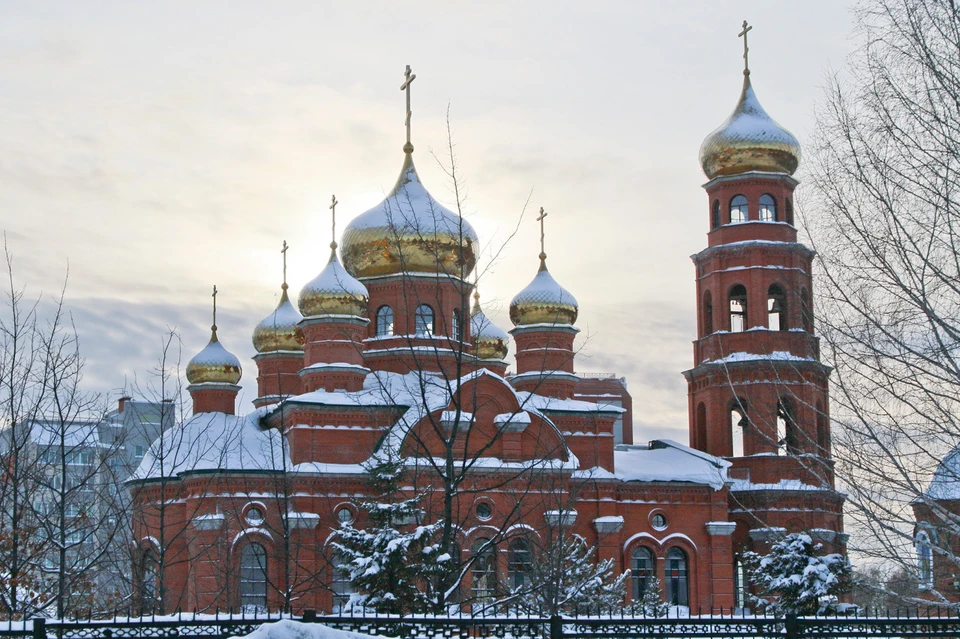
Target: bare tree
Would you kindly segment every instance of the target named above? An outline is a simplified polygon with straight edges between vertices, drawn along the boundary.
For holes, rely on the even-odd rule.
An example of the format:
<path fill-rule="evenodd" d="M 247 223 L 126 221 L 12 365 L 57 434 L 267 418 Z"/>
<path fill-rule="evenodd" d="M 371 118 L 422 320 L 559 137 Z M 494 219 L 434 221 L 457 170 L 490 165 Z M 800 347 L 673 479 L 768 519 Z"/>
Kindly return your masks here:
<path fill-rule="evenodd" d="M 818 113 L 812 198 L 803 219 L 822 261 L 819 301 L 820 330 L 833 365 L 834 446 L 838 473 L 849 496 L 847 512 L 853 534 L 849 549 L 863 557 L 892 562 L 914 574 L 914 506 L 923 511 L 937 561 L 953 565 L 947 572 L 960 572 L 960 563 L 948 541 L 960 532 L 960 520 L 941 500 L 960 497 L 926 490 L 941 461 L 960 441 L 960 246 L 960 6 L 950 0 L 866 0 L 856 10 L 859 44 L 847 71 L 832 78 Z M 946 602 L 940 582 L 930 582 L 928 595 Z M 955 469 L 940 469 L 948 474 L 941 486 L 959 481 Z"/>

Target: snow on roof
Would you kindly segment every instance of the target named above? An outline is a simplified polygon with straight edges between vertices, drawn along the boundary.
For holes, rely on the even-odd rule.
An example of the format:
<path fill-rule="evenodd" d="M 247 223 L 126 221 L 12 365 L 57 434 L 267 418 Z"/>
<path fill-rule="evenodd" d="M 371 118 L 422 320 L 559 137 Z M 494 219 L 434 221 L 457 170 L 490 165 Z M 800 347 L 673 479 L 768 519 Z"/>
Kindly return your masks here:
<path fill-rule="evenodd" d="M 338 294 L 345 293 L 357 298 L 368 299 L 369 295 L 367 288 L 359 281 L 347 272 L 338 259 L 334 249 L 328 263 L 314 279 L 305 284 L 300 294 L 301 300 L 307 291 L 319 294 Z"/>
<path fill-rule="evenodd" d="M 787 351 L 774 351 L 768 354 L 760 354 L 741 352 L 731 353 L 722 358 L 714 360 L 705 360 L 704 364 L 725 364 L 749 361 L 764 360 L 789 361 L 818 362 L 815 358 L 797 356 Z"/>
<path fill-rule="evenodd" d="M 940 462 L 926 491 L 926 496 L 931 499 L 938 500 L 960 500 L 960 445 L 958 445 Z"/>
<path fill-rule="evenodd" d="M 173 426 L 166 431 L 151 445 L 138 468 L 131 477 L 131 481 L 154 479 L 162 477 L 173 477 L 185 472 L 221 470 L 274 471 L 289 467 L 289 459 L 285 459 L 279 431 L 273 429 L 261 430 L 259 422 L 268 409 L 258 409 L 245 416 L 239 416 L 220 413 L 201 413 L 195 415 L 182 424 Z"/>
<path fill-rule="evenodd" d="M 52 419 L 39 419 L 31 421 L 31 428 L 30 435 L 33 442 L 40 446 L 59 446 L 61 442 L 61 432 L 63 436 L 63 445 L 68 448 L 87 447 L 109 447 L 101 441 L 98 429 L 99 422 L 95 420 L 79 420 L 62 422 Z"/>
<path fill-rule="evenodd" d="M 524 391 L 516 393 L 523 408 L 534 408 L 538 410 L 550 412 L 608 412 L 623 413 L 627 410 L 612 404 L 597 403 L 572 399 L 563 399 L 544 396 Z"/>
<path fill-rule="evenodd" d="M 555 280 L 547 268 L 541 264 L 541 268 L 531 282 L 514 297 L 510 304 L 511 308 L 518 305 L 529 304 L 571 305 L 578 308 L 578 303 L 575 297 Z"/>
<path fill-rule="evenodd" d="M 443 233 L 461 236 L 475 244 L 478 242 L 478 236 L 468 221 L 442 205 L 428 192 L 419 177 L 412 158 L 412 154 L 407 153 L 397 182 L 391 191 L 382 202 L 352 220 L 347 226 L 343 235 L 345 244 L 348 235 L 356 231 L 375 228 L 389 228 L 396 237 L 411 234 L 427 236 Z"/>
<path fill-rule="evenodd" d="M 234 366 L 240 369 L 240 361 L 235 355 L 226 350 L 218 339 L 211 339 L 211 341 L 192 358 L 188 364 L 211 365 L 217 365 Z"/>
<path fill-rule="evenodd" d="M 803 483 L 799 480 L 787 479 L 783 479 L 776 483 L 769 483 L 763 484 L 750 482 L 750 480 L 734 479 L 731 486 L 731 491 L 775 490 L 784 491 L 807 491 L 830 490 L 833 489 Z"/>
<path fill-rule="evenodd" d="M 505 345 L 509 340 L 509 336 L 507 332 L 489 320 L 479 305 L 478 305 L 470 318 L 470 333 L 475 338 L 485 338 L 491 340 L 501 340 Z"/>
<path fill-rule="evenodd" d="M 731 466 L 730 462 L 704 453 L 670 440 L 654 440 L 648 447 L 628 445 L 617 446 L 614 453 L 615 469 L 614 476 L 622 481 L 655 482 L 685 482 L 708 485 L 717 490 L 723 487 L 727 479 L 727 469 Z"/>
<path fill-rule="evenodd" d="M 280 328 L 292 327 L 297 326 L 303 317 L 287 296 L 283 295 L 280 302 L 275 310 L 262 320 L 256 327 L 272 330 Z"/>

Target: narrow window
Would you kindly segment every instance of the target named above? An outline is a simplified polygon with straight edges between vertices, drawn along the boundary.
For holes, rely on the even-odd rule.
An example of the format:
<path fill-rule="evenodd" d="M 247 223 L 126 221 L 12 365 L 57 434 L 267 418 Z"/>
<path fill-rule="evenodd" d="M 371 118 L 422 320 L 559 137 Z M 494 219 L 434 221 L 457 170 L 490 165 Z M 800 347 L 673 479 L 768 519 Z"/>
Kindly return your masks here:
<path fill-rule="evenodd" d="M 926 590 L 933 587 L 933 563 L 931 545 L 929 536 L 926 531 L 921 531 L 916 535 L 915 544 L 917 555 L 919 585 L 922 590 Z"/>
<path fill-rule="evenodd" d="M 713 317 L 712 296 L 709 290 L 704 293 L 703 304 L 703 317 L 704 335 L 709 335 L 713 333 Z"/>
<path fill-rule="evenodd" d="M 694 442 L 694 448 L 702 451 L 706 451 L 706 409 L 704 403 L 700 402 L 697 408 Z"/>
<path fill-rule="evenodd" d="M 749 423 L 747 416 L 746 403 L 744 400 L 738 398 L 734 400 L 730 410 L 730 424 L 731 430 L 732 452 L 732 457 L 741 457 L 745 455 L 744 446 L 744 432 Z"/>
<path fill-rule="evenodd" d="M 332 560 L 332 577 L 331 586 L 333 593 L 334 612 L 338 612 L 342 611 L 349 601 L 352 594 L 356 592 L 350 579 L 350 572 L 347 563 L 340 553 L 334 553 Z"/>
<path fill-rule="evenodd" d="M 784 331 L 788 329 L 787 320 L 787 307 L 786 296 L 782 288 L 779 285 L 775 284 L 768 289 L 768 329 L 778 331 Z"/>
<path fill-rule="evenodd" d="M 790 199 L 786 199 L 786 222 L 791 225 L 793 225 L 794 221 L 793 208 L 792 203 Z"/>
<path fill-rule="evenodd" d="M 267 555 L 263 546 L 256 543 L 251 543 L 243 547 L 241 552 L 240 573 L 240 598 L 242 610 L 252 612 L 265 612 L 267 608 Z"/>
<path fill-rule="evenodd" d="M 653 581 L 655 576 L 654 569 L 655 564 L 653 554 L 648 548 L 642 547 L 637 547 L 632 554 L 632 569 L 633 591 L 633 598 L 635 602 L 639 602 L 645 596 Z"/>
<path fill-rule="evenodd" d="M 742 609 L 746 607 L 746 602 L 747 586 L 748 580 L 745 567 L 739 556 L 735 559 L 735 608 Z"/>
<path fill-rule="evenodd" d="M 746 197 L 742 195 L 737 195 L 732 198 L 730 205 L 730 223 L 734 224 L 746 222 L 748 219 L 748 201 Z"/>
<path fill-rule="evenodd" d="M 816 405 L 817 417 L 817 440 L 818 454 L 824 457 L 829 457 L 830 453 L 829 430 L 828 426 L 829 420 L 824 410 L 824 406 L 822 402 L 818 401 Z"/>
<path fill-rule="evenodd" d="M 415 333 L 418 335 L 434 335 L 434 311 L 430 306 L 425 304 L 417 307 L 415 314 Z"/>
<path fill-rule="evenodd" d="M 759 204 L 759 219 L 763 222 L 777 222 L 776 200 L 769 194 L 764 194 L 760 197 Z"/>
<path fill-rule="evenodd" d="M 461 313 L 459 309 L 454 309 L 452 313 L 452 319 L 451 326 L 452 328 L 451 337 L 456 340 L 463 340 L 463 333 Z"/>
<path fill-rule="evenodd" d="M 666 599 L 668 604 L 679 606 L 689 606 L 687 555 L 681 548 L 673 548 L 666 555 Z"/>
<path fill-rule="evenodd" d="M 801 289 L 800 297 L 801 301 L 801 314 L 802 328 L 809 333 L 813 333 L 813 315 L 810 303 L 810 297 L 806 289 Z"/>
<path fill-rule="evenodd" d="M 156 604 L 158 569 L 157 561 L 156 557 L 152 551 L 148 551 L 143 555 L 141 590 L 142 614 L 152 614 L 156 612 Z"/>
<path fill-rule="evenodd" d="M 388 306 L 383 306 L 378 309 L 376 316 L 376 333 L 377 337 L 390 336 L 394 334 L 394 317 L 392 309 Z"/>
<path fill-rule="evenodd" d="M 533 565 L 532 560 L 532 555 L 529 543 L 523 539 L 516 539 L 511 542 L 509 549 L 508 564 L 508 578 L 510 587 L 514 591 L 519 591 L 530 584 L 531 574 Z"/>
<path fill-rule="evenodd" d="M 745 331 L 747 322 L 747 293 L 744 285 L 736 285 L 730 291 L 729 297 L 730 321 L 730 331 L 735 333 Z"/>
<path fill-rule="evenodd" d="M 471 590 L 473 598 L 479 602 L 491 601 L 495 594 L 496 572 L 496 550 L 489 539 L 481 538 L 474 543 L 473 550 L 475 557 L 472 567 L 472 585 Z"/>
<path fill-rule="evenodd" d="M 795 418 L 795 413 L 792 401 L 788 398 L 782 398 L 778 401 L 777 410 L 777 455 L 793 455 L 799 453 L 797 426 Z"/>
<path fill-rule="evenodd" d="M 721 208 L 719 200 L 715 200 L 712 205 L 711 220 L 711 228 L 714 229 L 718 228 L 721 224 Z"/>

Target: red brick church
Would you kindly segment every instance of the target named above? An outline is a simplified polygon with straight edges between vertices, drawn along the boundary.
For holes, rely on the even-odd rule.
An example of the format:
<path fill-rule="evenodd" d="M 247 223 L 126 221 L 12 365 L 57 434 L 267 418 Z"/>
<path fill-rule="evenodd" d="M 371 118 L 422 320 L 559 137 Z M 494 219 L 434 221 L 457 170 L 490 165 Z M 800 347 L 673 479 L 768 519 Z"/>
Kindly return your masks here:
<path fill-rule="evenodd" d="M 830 449 L 828 367 L 820 362 L 814 325 L 811 250 L 798 242 L 792 203 L 800 152 L 797 140 L 761 109 L 746 69 L 742 91 L 732 115 L 704 141 L 699 154 L 705 175 L 707 247 L 694 256 L 698 315 L 693 367 L 687 371 L 690 445 L 665 440 L 633 445 L 623 391 L 576 375 L 577 300 L 551 275 L 543 245 L 529 284 L 511 299 L 509 334 L 486 319 L 473 279 L 479 238 L 466 219 L 435 201 L 418 176 L 410 137 L 408 68 L 407 137 L 397 184 L 384 200 L 350 221 L 321 272 L 291 302 L 284 282 L 279 306 L 252 331 L 259 390 L 252 412 L 236 415 L 240 361 L 217 340 L 217 331 L 186 368 L 194 415 L 156 441 L 129 484 L 135 507 L 136 568 L 143 601 L 168 611 L 255 608 L 331 611 L 352 592 L 330 543 L 341 524 L 366 525 L 362 502 L 372 496 L 366 466 L 376 456 L 403 460 L 405 491 L 423 494 L 421 520 L 437 519 L 452 474 L 458 482 L 449 513 L 457 535 L 457 563 L 465 567 L 456 600 L 465 605 L 507 593 L 549 538 L 576 535 L 621 571 L 632 570 L 630 596 L 637 597 L 658 577 L 668 603 L 703 610 L 738 607 L 742 602 L 740 552 L 760 550 L 786 532 L 810 531 L 832 551 L 845 552 L 841 494 L 835 490 Z M 507 360 L 511 339 L 516 355 Z"/>

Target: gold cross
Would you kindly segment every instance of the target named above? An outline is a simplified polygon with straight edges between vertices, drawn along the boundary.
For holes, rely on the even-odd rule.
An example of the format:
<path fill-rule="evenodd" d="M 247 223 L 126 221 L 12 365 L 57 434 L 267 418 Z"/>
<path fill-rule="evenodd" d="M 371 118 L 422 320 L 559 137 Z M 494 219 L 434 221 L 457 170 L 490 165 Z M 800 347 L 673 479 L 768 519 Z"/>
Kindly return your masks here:
<path fill-rule="evenodd" d="M 216 285 L 214 285 L 212 294 L 213 300 L 213 322 L 212 329 L 214 332 L 217 330 L 216 321 L 216 298 L 218 291 Z"/>
<path fill-rule="evenodd" d="M 406 128 L 406 144 L 405 148 L 412 147 L 411 140 L 411 118 L 412 114 L 411 107 L 411 97 L 410 86 L 417 76 L 412 73 L 410 65 L 406 65 L 404 76 L 405 80 L 399 89 L 406 92 L 406 118 L 405 122 Z"/>
<path fill-rule="evenodd" d="M 540 222 L 540 226 L 541 234 L 540 238 L 541 248 L 541 259 L 546 258 L 545 249 L 545 241 L 544 220 L 547 214 L 542 206 L 539 212 L 539 216 L 535 219 Z"/>
<path fill-rule="evenodd" d="M 332 247 L 336 246 L 335 238 L 336 240 L 335 221 L 335 209 L 338 203 L 339 203 L 335 195 L 332 195 L 331 204 L 329 208 L 332 212 Z"/>
<path fill-rule="evenodd" d="M 282 286 L 285 290 L 287 287 L 286 279 L 287 269 L 287 263 L 286 254 L 289 247 L 286 241 L 284 239 L 281 252 L 283 257 L 283 282 Z"/>
<path fill-rule="evenodd" d="M 744 61 L 744 73 L 749 75 L 748 54 L 747 34 L 753 27 L 748 25 L 747 21 L 745 19 L 742 24 L 742 31 L 738 35 L 738 37 L 743 37 L 744 51 L 743 55 Z"/>

